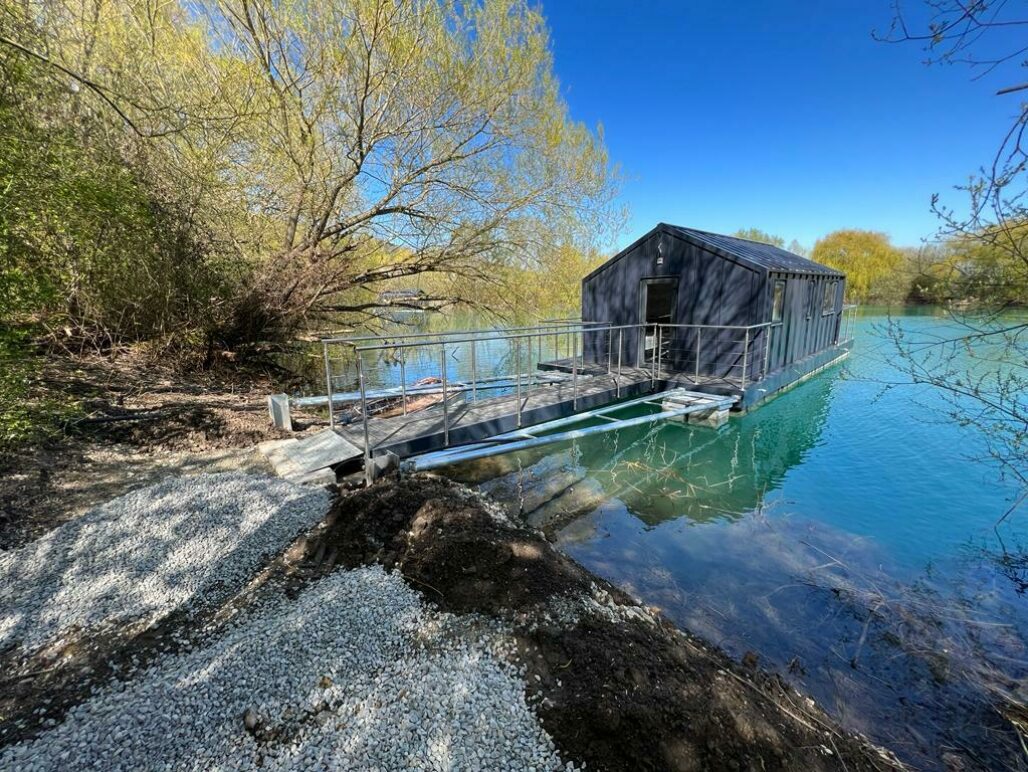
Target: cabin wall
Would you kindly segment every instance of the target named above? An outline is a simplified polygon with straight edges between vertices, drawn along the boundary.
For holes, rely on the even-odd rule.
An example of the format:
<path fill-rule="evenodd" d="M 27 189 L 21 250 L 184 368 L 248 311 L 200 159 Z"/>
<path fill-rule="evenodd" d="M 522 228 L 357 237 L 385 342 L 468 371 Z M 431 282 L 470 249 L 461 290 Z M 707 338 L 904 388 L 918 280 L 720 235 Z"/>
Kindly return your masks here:
<path fill-rule="evenodd" d="M 675 235 L 657 231 L 635 243 L 612 262 L 582 281 L 582 319 L 619 325 L 636 325 L 642 323 L 644 279 L 677 278 L 676 324 L 744 327 L 771 321 L 775 280 L 786 281 L 783 322 L 775 327 L 750 330 L 676 329 L 661 340 L 662 366 L 676 371 L 739 378 L 745 368 L 747 381 L 752 381 L 836 344 L 839 334 L 844 283 L 839 277 L 762 271 L 712 252 Z M 633 328 L 613 332 L 585 333 L 583 353 L 587 362 L 607 364 L 609 352 L 612 367 L 617 368 L 619 343 L 623 368 L 648 366 L 642 359 L 643 331 Z M 834 303 L 830 313 L 823 313 L 825 286 L 835 281 Z"/>
<path fill-rule="evenodd" d="M 669 234 L 656 233 L 633 245 L 616 260 L 582 282 L 582 319 L 620 325 L 635 325 L 642 322 L 644 279 L 677 278 L 675 323 L 689 325 L 755 325 L 762 316 L 766 278 L 760 273 Z M 696 370 L 696 343 L 700 344 L 700 369 L 701 373 L 741 374 L 743 331 L 675 329 L 668 340 L 661 339 L 663 367 L 679 370 Z M 612 332 L 609 342 L 607 333 L 585 334 L 585 361 L 606 363 L 609 347 L 613 368 L 617 365 L 619 343 L 623 367 L 642 367 L 642 330 L 635 328 Z M 748 369 L 751 379 L 756 371 L 756 363 L 750 358 Z"/>
<path fill-rule="evenodd" d="M 782 322 L 772 329 L 769 357 L 772 364 L 769 370 L 776 370 L 803 359 L 837 343 L 841 319 L 844 281 L 833 276 L 779 273 L 774 273 L 770 275 L 767 318 L 770 319 L 772 298 L 776 281 L 785 280 L 785 301 Z M 828 306 L 824 305 L 826 288 L 830 296 Z"/>

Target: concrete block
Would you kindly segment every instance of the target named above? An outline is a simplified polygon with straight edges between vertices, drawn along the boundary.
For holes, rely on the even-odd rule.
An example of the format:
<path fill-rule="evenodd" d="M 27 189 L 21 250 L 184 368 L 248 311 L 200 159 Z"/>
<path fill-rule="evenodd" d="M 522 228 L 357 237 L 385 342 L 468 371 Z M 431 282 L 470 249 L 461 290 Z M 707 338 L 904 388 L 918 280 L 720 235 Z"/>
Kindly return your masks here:
<path fill-rule="evenodd" d="M 284 394 L 276 394 L 268 396 L 269 413 L 273 423 L 277 428 L 292 431 L 291 415 L 288 395 Z"/>
<path fill-rule="evenodd" d="M 400 462 L 399 456 L 391 452 L 386 452 L 372 457 L 370 464 L 371 479 L 376 480 L 398 469 Z"/>
<path fill-rule="evenodd" d="M 726 409 L 712 409 L 714 410 L 700 411 L 695 413 L 689 414 L 688 418 L 690 423 L 714 428 L 718 428 L 728 422 L 730 412 Z"/>
<path fill-rule="evenodd" d="M 677 402 L 666 400 L 661 403 L 661 410 L 667 412 L 681 409 L 683 406 L 681 402 Z M 689 414 L 682 414 L 665 420 L 684 423 L 689 419 Z"/>

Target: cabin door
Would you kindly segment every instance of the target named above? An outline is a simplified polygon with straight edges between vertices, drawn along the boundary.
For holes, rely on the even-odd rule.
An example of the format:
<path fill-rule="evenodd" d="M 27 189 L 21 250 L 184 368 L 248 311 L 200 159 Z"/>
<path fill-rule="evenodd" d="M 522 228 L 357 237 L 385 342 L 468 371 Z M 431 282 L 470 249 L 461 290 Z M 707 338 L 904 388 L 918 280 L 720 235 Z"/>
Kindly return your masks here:
<path fill-rule="evenodd" d="M 645 279 L 641 281 L 640 321 L 645 327 L 641 342 L 640 361 L 643 366 L 654 361 L 658 343 L 658 324 L 673 324 L 675 320 L 675 311 L 677 295 L 677 279 Z M 662 350 L 661 362 L 667 363 L 667 355 L 671 342 L 669 331 L 665 330 L 659 342 Z"/>

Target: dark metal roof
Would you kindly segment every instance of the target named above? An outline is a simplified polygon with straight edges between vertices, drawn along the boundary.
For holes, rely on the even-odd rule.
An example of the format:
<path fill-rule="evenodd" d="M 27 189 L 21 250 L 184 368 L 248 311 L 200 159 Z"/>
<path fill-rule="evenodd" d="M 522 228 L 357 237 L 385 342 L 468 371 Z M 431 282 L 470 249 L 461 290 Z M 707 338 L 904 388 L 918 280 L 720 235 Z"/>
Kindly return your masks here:
<path fill-rule="evenodd" d="M 844 278 L 845 274 L 829 267 L 775 246 L 742 238 L 713 233 L 691 228 L 660 223 L 656 227 L 589 273 L 582 279 L 585 281 L 602 272 L 651 236 L 659 232 L 666 232 L 761 272 L 777 272 L 832 276 Z"/>
<path fill-rule="evenodd" d="M 680 234 L 687 239 L 729 254 L 746 262 L 770 271 L 838 276 L 844 276 L 841 272 L 778 247 L 765 243 L 678 226 L 662 224 L 671 232 Z"/>

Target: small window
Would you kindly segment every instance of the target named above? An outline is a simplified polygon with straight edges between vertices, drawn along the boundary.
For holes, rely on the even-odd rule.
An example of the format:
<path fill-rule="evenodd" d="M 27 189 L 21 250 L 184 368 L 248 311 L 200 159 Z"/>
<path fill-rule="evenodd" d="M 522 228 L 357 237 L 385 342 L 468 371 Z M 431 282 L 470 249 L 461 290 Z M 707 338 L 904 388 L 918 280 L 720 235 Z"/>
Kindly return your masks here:
<path fill-rule="evenodd" d="M 833 280 L 826 282 L 823 300 L 822 315 L 829 315 L 835 313 L 836 300 L 837 294 L 838 282 Z"/>
<path fill-rule="evenodd" d="M 772 323 L 781 323 L 784 310 L 785 280 L 777 280 L 774 284 L 773 294 Z"/>
<path fill-rule="evenodd" d="M 809 319 L 813 316 L 816 299 L 816 285 L 815 280 L 808 279 L 806 283 L 807 287 L 806 310 L 806 318 Z"/>

